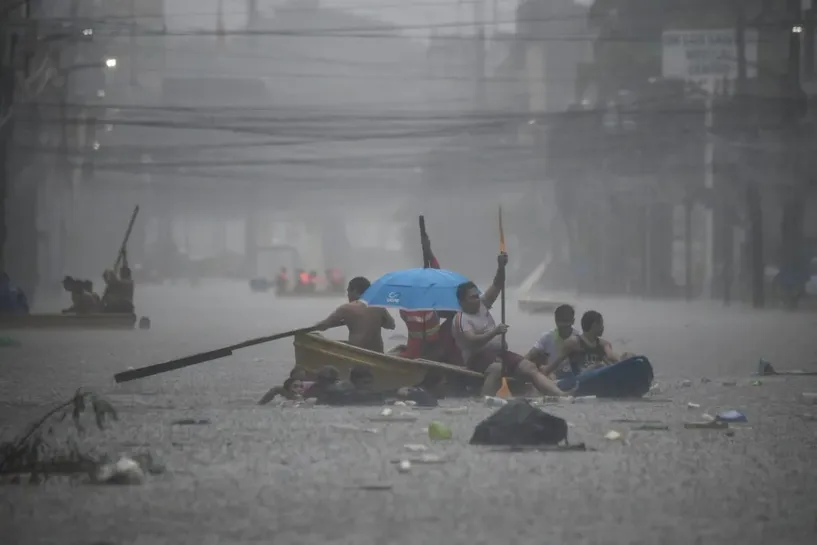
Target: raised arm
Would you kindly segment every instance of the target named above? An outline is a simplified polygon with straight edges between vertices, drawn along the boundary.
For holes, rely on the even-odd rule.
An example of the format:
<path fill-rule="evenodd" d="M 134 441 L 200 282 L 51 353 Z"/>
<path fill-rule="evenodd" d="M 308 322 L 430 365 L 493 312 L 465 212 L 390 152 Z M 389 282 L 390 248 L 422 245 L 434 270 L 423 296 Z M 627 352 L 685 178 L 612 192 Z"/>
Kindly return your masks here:
<path fill-rule="evenodd" d="M 430 261 L 429 268 L 440 269 L 440 265 L 439 262 L 434 254 L 431 249 L 430 239 L 425 235 L 422 240 L 422 245 L 423 249 L 424 257 L 428 257 Z"/>
<path fill-rule="evenodd" d="M 343 325 L 345 321 L 346 310 L 349 303 L 340 306 L 325 319 L 315 324 L 315 326 L 318 330 L 322 331 Z"/>
<path fill-rule="evenodd" d="M 505 270 L 508 260 L 507 254 L 503 252 L 499 254 L 497 259 L 498 265 L 495 276 L 491 285 L 484 293 L 482 297 L 483 303 L 489 308 L 491 308 L 503 289 L 505 280 Z"/>

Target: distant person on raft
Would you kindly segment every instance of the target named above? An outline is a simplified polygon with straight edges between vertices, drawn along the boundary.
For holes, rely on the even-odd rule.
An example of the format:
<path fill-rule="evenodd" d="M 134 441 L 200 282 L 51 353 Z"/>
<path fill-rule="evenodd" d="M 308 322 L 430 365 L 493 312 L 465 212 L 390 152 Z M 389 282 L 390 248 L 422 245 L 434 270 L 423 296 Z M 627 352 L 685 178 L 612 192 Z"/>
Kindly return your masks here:
<path fill-rule="evenodd" d="M 349 302 L 340 306 L 325 319 L 319 322 L 314 326 L 319 330 L 326 330 L 330 328 L 345 325 L 349 331 L 348 344 L 381 353 L 385 352 L 381 329 L 395 330 L 395 321 L 385 308 L 369 307 L 359 299 L 370 286 L 370 281 L 364 277 L 357 277 L 350 280 L 347 289 L 347 295 Z"/>

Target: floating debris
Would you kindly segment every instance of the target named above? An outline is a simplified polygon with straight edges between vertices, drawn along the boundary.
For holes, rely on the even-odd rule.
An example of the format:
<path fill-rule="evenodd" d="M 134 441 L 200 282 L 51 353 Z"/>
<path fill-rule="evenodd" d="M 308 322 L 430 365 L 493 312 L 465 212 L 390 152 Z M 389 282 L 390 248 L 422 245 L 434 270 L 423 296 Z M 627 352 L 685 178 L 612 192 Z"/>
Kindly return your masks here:
<path fill-rule="evenodd" d="M 428 429 L 428 434 L 430 439 L 437 441 L 444 440 L 448 440 L 452 439 L 453 435 L 451 429 L 444 424 L 438 421 L 434 421 L 429 424 Z"/>
<path fill-rule="evenodd" d="M 669 431 L 669 425 L 648 424 L 640 425 L 632 428 L 632 430 L 637 431 Z"/>
<path fill-rule="evenodd" d="M 131 485 L 142 484 L 145 480 L 145 473 L 137 462 L 129 457 L 123 456 L 117 462 L 102 465 L 98 470 L 94 478 L 94 482 L 105 484 L 114 484 Z"/>
<path fill-rule="evenodd" d="M 398 465 L 398 471 L 402 473 L 408 473 L 411 469 L 412 466 L 410 461 L 408 460 L 401 460 Z"/>
<path fill-rule="evenodd" d="M 424 452 L 428 450 L 428 448 L 426 445 L 418 444 L 407 444 L 403 446 L 407 450 L 411 452 Z"/>
<path fill-rule="evenodd" d="M 717 414 L 716 419 L 717 421 L 728 422 L 748 422 L 747 418 L 744 414 L 739 411 L 733 410 L 727 410 L 729 411 L 724 411 Z"/>
<path fill-rule="evenodd" d="M 180 419 L 172 422 L 171 421 L 171 425 L 208 425 L 212 422 L 208 419 Z"/>
<path fill-rule="evenodd" d="M 681 386 L 684 387 L 691 387 L 692 383 L 692 381 L 690 380 L 684 380 L 681 382 Z"/>
<path fill-rule="evenodd" d="M 391 416 L 393 412 L 392 409 L 388 408 L 384 408 L 380 413 L 380 416 L 382 416 L 386 417 Z"/>
<path fill-rule="evenodd" d="M 687 404 L 687 408 L 690 409 L 697 409 L 701 407 L 701 405 L 696 403 L 690 402 Z"/>
<path fill-rule="evenodd" d="M 463 414 L 468 413 L 469 409 L 470 408 L 466 406 L 462 406 L 460 407 L 450 408 L 444 409 L 443 413 L 448 414 Z"/>
<path fill-rule="evenodd" d="M 612 430 L 607 432 L 604 437 L 609 440 L 611 440 L 611 441 L 620 439 L 622 436 L 619 432 Z"/>
<path fill-rule="evenodd" d="M 388 491 L 393 489 L 393 485 L 389 483 L 371 483 L 369 484 L 363 484 L 357 487 L 362 490 L 375 491 Z"/>
<path fill-rule="evenodd" d="M 687 422 L 683 424 L 686 429 L 727 429 L 730 425 L 726 422 L 714 420 L 713 421 L 697 422 Z"/>
<path fill-rule="evenodd" d="M 725 381 L 721 382 L 721 385 L 727 387 L 732 387 L 737 385 L 737 382 L 735 381 Z"/>
<path fill-rule="evenodd" d="M 391 422 L 395 423 L 404 422 L 413 422 L 417 421 L 417 417 L 412 415 L 407 416 L 386 416 L 370 417 L 368 420 L 372 422 Z"/>
<path fill-rule="evenodd" d="M 348 431 L 361 432 L 375 434 L 379 433 L 379 430 L 375 428 L 362 428 L 357 426 L 341 424 L 333 424 L 331 427 L 338 430 L 344 431 Z"/>

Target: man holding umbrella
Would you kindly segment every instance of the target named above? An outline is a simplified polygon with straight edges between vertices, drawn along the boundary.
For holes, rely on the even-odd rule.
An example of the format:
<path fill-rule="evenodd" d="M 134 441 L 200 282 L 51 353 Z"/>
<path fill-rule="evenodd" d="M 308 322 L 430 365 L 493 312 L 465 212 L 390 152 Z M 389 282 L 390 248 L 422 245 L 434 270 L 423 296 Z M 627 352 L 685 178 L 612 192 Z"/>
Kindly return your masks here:
<path fill-rule="evenodd" d="M 486 374 L 481 395 L 494 396 L 502 385 L 503 374 L 530 381 L 538 391 L 545 395 L 568 396 L 569 392 L 564 392 L 552 381 L 540 372 L 535 364 L 522 356 L 507 350 L 502 338 L 509 328 L 505 323 L 497 325 L 489 310 L 499 296 L 504 286 L 505 266 L 509 257 L 502 251 L 498 257 L 498 269 L 492 284 L 481 296 L 475 284 L 470 281 L 461 283 L 457 288 L 456 295 L 462 310 L 455 316 L 452 328 L 452 334 L 468 368 Z"/>

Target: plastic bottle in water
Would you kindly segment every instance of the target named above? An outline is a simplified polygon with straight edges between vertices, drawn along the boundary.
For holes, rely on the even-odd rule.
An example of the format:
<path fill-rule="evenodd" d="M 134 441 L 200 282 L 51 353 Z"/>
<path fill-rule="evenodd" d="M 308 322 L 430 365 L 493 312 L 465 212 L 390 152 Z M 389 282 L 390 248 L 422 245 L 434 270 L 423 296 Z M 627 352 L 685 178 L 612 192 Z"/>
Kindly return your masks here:
<path fill-rule="evenodd" d="M 485 405 L 489 407 L 500 407 L 505 405 L 509 402 L 506 400 L 498 397 L 490 396 L 485 396 L 484 401 Z"/>

